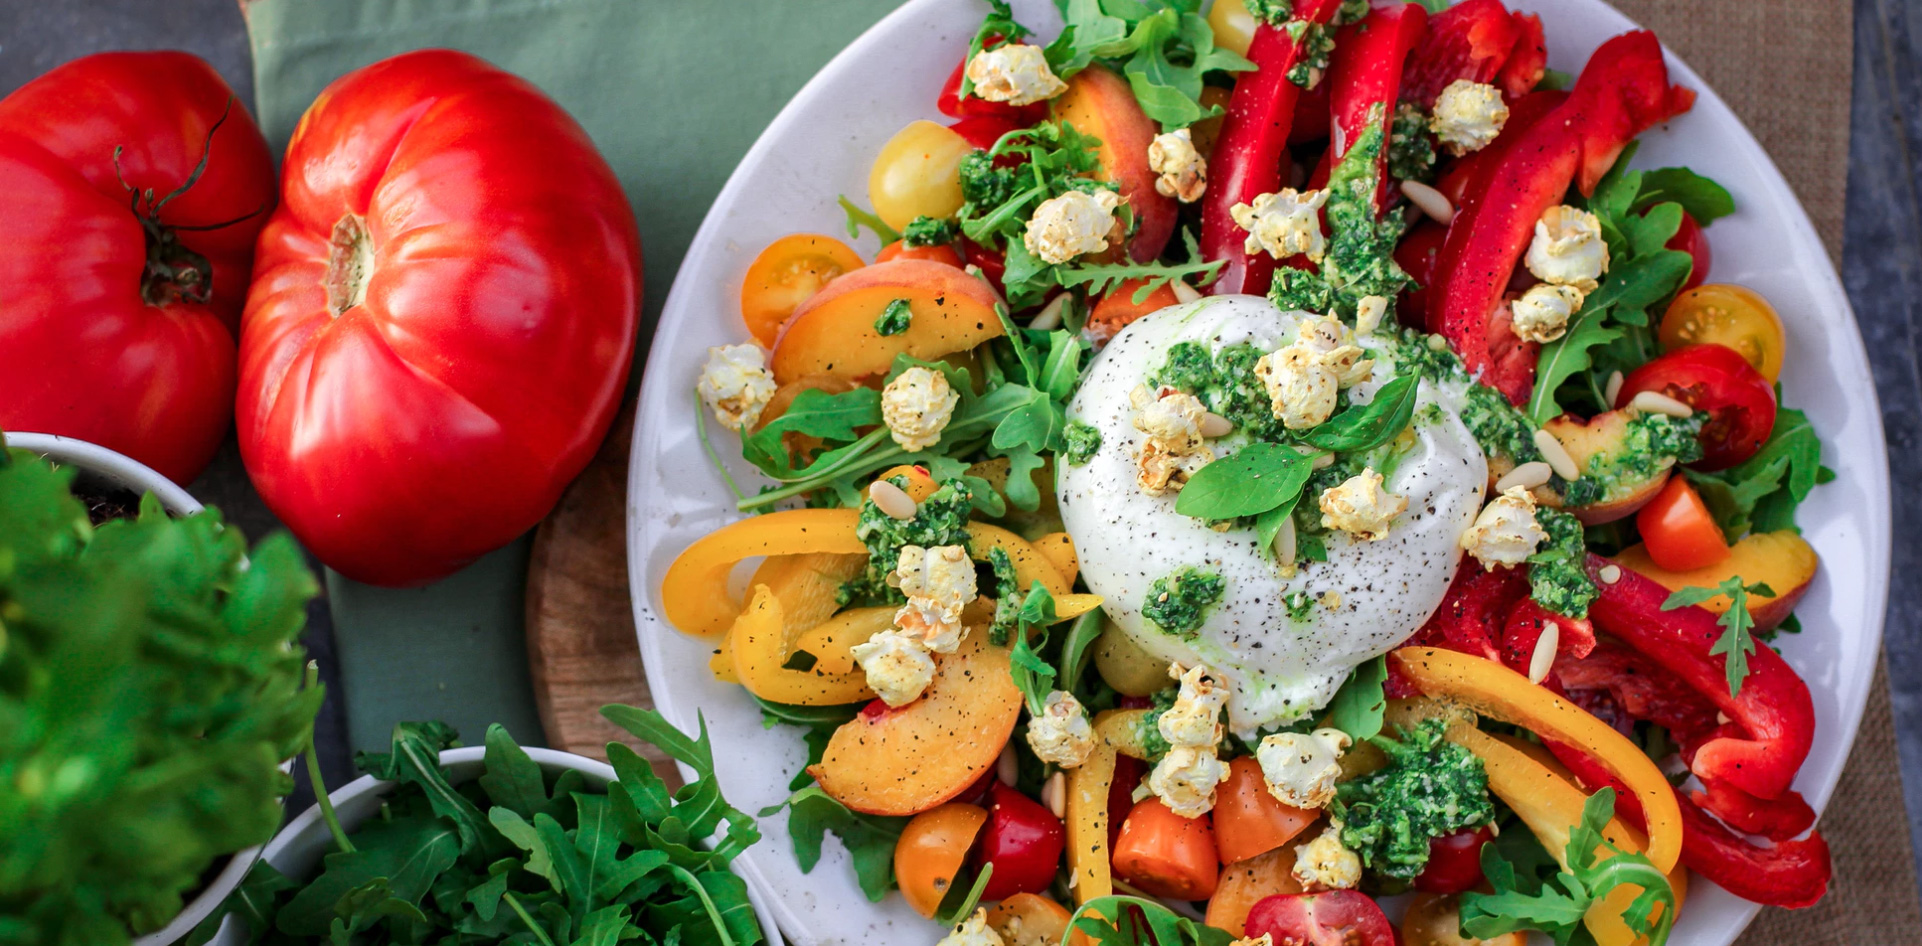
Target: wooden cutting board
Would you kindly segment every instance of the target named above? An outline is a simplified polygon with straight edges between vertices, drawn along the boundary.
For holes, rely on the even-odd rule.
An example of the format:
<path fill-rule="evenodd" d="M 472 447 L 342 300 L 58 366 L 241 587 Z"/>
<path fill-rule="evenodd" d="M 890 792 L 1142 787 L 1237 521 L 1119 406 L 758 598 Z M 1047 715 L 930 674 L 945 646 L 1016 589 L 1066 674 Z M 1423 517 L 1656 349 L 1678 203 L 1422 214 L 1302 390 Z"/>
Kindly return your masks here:
<path fill-rule="evenodd" d="M 642 669 L 629 594 L 625 533 L 625 498 L 635 402 L 631 395 L 624 403 L 599 451 L 539 528 L 530 558 L 526 594 L 526 643 L 533 688 L 548 747 L 605 760 L 607 742 L 618 741 L 634 747 L 652 762 L 657 773 L 674 785 L 681 784 L 672 762 L 652 746 L 644 746 L 600 715 L 600 707 L 613 702 L 651 708 L 653 704 Z"/>

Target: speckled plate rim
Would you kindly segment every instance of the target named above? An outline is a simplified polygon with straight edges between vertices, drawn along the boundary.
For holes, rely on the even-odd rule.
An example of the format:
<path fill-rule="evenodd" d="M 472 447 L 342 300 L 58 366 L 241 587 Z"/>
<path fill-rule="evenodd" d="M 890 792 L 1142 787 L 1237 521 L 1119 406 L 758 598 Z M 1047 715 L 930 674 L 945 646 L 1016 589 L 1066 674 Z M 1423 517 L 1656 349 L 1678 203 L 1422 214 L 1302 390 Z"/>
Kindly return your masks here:
<path fill-rule="evenodd" d="M 671 722 L 690 727 L 703 715 L 715 736 L 718 769 L 730 800 L 749 810 L 779 802 L 803 755 L 794 731 L 766 728 L 746 692 L 713 680 L 705 667 L 712 643 L 679 635 L 655 615 L 666 564 L 693 539 L 738 516 L 696 433 L 693 388 L 706 347 L 745 339 L 738 319 L 739 281 L 748 262 L 771 238 L 793 232 L 842 233 L 844 219 L 834 199 L 844 193 L 864 203 L 866 170 L 877 147 L 909 119 L 939 117 L 931 106 L 948 64 L 979 20 L 978 5 L 956 0 L 912 0 L 856 39 L 801 90 L 743 158 L 699 229 L 669 295 L 649 357 L 633 443 L 628 510 L 629 566 L 641 653 L 656 702 Z M 1714 225 L 1715 279 L 1751 285 L 1777 304 L 1791 339 L 1783 381 L 1790 403 L 1806 410 L 1825 441 L 1824 459 L 1838 474 L 1802 507 L 1804 532 L 1824 559 L 1823 569 L 1799 611 L 1806 631 L 1779 644 L 1812 687 L 1821 736 L 1795 784 L 1818 810 L 1825 806 L 1839 779 L 1868 695 L 1878 655 L 1888 588 L 1891 534 L 1886 453 L 1866 352 L 1843 289 L 1804 210 L 1759 144 L 1696 73 L 1670 53 L 1672 78 L 1700 93 L 1692 112 L 1645 136 L 1636 166 L 1687 164 L 1726 183 L 1737 197 L 1739 213 Z M 814 872 L 803 875 L 794 861 L 784 816 L 763 819 L 764 841 L 740 860 L 740 873 L 767 896 L 782 930 L 797 944 L 876 944 L 927 940 L 933 932 L 896 897 L 870 904 L 855 885 L 846 852 L 830 837 Z M 1600 0 L 1519 0 L 1514 7 L 1541 14 L 1549 35 L 1550 65 L 1573 73 L 1601 41 L 1635 25 Z M 1727 946 L 1757 913 L 1757 907 L 1698 880 L 1672 942 L 1682 946 Z M 1017 14 L 1044 36 L 1054 35 L 1060 20 L 1046 0 L 1017 2 Z M 733 456 L 726 463 L 738 481 L 753 484 L 751 469 Z"/>

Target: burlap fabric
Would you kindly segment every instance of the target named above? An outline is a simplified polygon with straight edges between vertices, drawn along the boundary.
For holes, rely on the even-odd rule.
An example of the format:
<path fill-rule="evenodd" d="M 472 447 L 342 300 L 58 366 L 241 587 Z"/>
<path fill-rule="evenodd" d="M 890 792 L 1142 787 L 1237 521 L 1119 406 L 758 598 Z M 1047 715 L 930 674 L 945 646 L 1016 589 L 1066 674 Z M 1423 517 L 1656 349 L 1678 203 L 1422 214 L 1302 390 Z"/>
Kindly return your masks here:
<path fill-rule="evenodd" d="M 1613 0 L 1623 12 L 1653 30 L 1725 99 L 1768 151 L 1808 211 L 1833 260 L 1840 259 L 1848 165 L 1852 48 L 1852 8 L 1846 0 L 1812 3 L 1783 0 Z M 1835 879 L 1828 896 L 1816 906 L 1799 912 L 1766 908 L 1738 942 L 1739 946 L 1831 945 L 1870 946 L 1922 943 L 1922 926 L 1885 671 L 1879 670 L 1849 765 L 1820 822 L 1834 855 Z"/>

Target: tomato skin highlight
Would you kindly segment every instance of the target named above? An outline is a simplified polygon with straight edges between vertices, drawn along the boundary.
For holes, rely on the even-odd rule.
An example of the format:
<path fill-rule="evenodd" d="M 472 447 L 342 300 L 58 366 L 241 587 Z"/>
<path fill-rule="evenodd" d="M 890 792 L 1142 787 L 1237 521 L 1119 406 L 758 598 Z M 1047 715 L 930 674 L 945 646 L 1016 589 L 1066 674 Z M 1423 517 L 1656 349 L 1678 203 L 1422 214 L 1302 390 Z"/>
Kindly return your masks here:
<path fill-rule="evenodd" d="M 58 66 L 0 99 L 0 179 L 8 196 L 0 211 L 8 251 L 0 260 L 7 290 L 0 321 L 0 429 L 49 433 L 83 439 L 129 455 L 178 483 L 190 482 L 212 459 L 231 423 L 235 382 L 235 338 L 252 266 L 255 241 L 277 196 L 272 157 L 251 116 L 211 65 L 182 52 L 112 52 L 90 55 Z M 158 211 L 159 224 L 207 262 L 206 282 L 180 290 L 180 280 L 143 287 L 149 239 L 116 170 L 116 149 L 127 185 L 165 196 L 188 181 L 204 154 L 208 165 L 193 185 Z M 202 275 L 184 261 L 174 262 L 175 272 L 188 271 Z"/>
<path fill-rule="evenodd" d="M 1625 379 L 1614 406 L 1625 407 L 1638 392 L 1653 391 L 1671 397 L 1709 415 L 1700 434 L 1704 458 L 1690 465 L 1702 470 L 1719 470 L 1734 466 L 1754 455 L 1773 429 L 1777 411 L 1775 389 L 1739 352 L 1720 344 L 1699 344 L 1664 354 L 1631 372 Z"/>
<path fill-rule="evenodd" d="M 1259 765 L 1253 757 L 1243 756 L 1229 762 L 1230 777 L 1218 787 L 1216 808 L 1212 812 L 1219 858 L 1224 865 L 1237 863 L 1273 850 L 1295 839 L 1319 816 L 1319 812 L 1291 807 L 1276 799 L 1268 789 Z"/>
<path fill-rule="evenodd" d="M 1488 825 L 1466 828 L 1430 840 L 1429 861 L 1413 882 L 1415 889 L 1428 893 L 1447 894 L 1462 892 L 1473 888 L 1484 880 L 1480 857 L 1483 846 L 1494 839 L 1494 833 Z"/>
<path fill-rule="evenodd" d="M 1002 900 L 1019 893 L 1035 894 L 1046 891 L 1055 878 L 1065 843 L 1065 829 L 1061 820 L 1046 808 L 1008 785 L 995 781 L 989 790 L 989 820 L 973 853 L 973 862 L 978 869 L 991 864 L 994 870 L 983 892 L 983 900 Z"/>
<path fill-rule="evenodd" d="M 1112 850 L 1113 867 L 1117 874 L 1151 895 L 1187 900 L 1203 900 L 1213 895 L 1219 880 L 1219 863 L 1213 831 L 1206 816 L 1190 819 L 1174 814 L 1159 798 L 1148 798 L 1135 805 L 1124 822 Z"/>
<path fill-rule="evenodd" d="M 350 73 L 331 84 L 299 123 L 288 151 L 282 203 L 260 236 L 254 282 L 243 321 L 236 426 L 242 458 L 267 505 L 319 559 L 354 580 L 389 586 L 419 585 L 446 575 L 537 525 L 600 446 L 625 387 L 638 320 L 641 279 L 639 237 L 626 195 L 582 128 L 534 86 L 465 53 L 429 50 L 403 54 Z"/>
<path fill-rule="evenodd" d="M 1251 909 L 1246 926 L 1247 937 L 1271 936 L 1274 946 L 1395 946 L 1398 942 L 1394 928 L 1372 898 L 1355 890 L 1332 890 L 1320 893 L 1287 894 L 1264 898 Z"/>
<path fill-rule="evenodd" d="M 1649 555 L 1660 568 L 1675 571 L 1684 571 L 1711 566 L 1727 559 L 1732 552 L 1721 530 L 1698 494 L 1683 476 L 1673 476 L 1655 499 L 1637 512 L 1637 526 Z"/>

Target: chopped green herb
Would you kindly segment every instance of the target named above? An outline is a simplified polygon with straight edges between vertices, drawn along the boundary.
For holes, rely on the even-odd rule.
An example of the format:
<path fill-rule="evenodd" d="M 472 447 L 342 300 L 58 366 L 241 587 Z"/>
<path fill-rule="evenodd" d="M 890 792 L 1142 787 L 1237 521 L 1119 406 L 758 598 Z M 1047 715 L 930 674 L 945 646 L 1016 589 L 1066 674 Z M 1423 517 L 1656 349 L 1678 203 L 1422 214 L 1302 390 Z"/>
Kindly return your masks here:
<path fill-rule="evenodd" d="M 1405 101 L 1400 103 L 1394 116 L 1390 132 L 1388 169 L 1390 177 L 1400 180 L 1431 181 L 1437 157 L 1433 143 L 1427 128 L 1428 118 L 1417 105 Z"/>
<path fill-rule="evenodd" d="M 881 315 L 875 320 L 874 327 L 877 333 L 883 336 L 894 336 L 906 331 L 910 326 L 913 316 L 908 299 L 894 299 L 888 303 Z"/>
<path fill-rule="evenodd" d="M 1329 65 L 1329 57 L 1335 46 L 1333 30 L 1326 25 L 1291 19 L 1282 27 L 1299 48 L 1297 62 L 1288 72 L 1287 77 L 1291 82 L 1305 90 L 1313 89 L 1321 80 Z"/>
<path fill-rule="evenodd" d="M 1467 749 L 1442 739 L 1449 723 L 1442 719 L 1426 719 L 1411 729 L 1400 729 L 1400 740 L 1378 735 L 1368 740 L 1386 752 L 1390 763 L 1384 768 L 1341 784 L 1329 814 L 1341 824 L 1341 842 L 1358 854 L 1365 866 L 1393 879 L 1410 880 L 1419 874 L 1428 862 L 1430 839 L 1491 822 L 1496 814 L 1487 790 L 1487 778 L 1481 760 Z"/>
<path fill-rule="evenodd" d="M 1063 455 L 1069 464 L 1076 466 L 1084 465 L 1099 450 L 1102 440 L 1100 431 L 1091 425 L 1078 421 L 1072 421 L 1065 432 L 1066 446 Z"/>
<path fill-rule="evenodd" d="M 1231 421 L 1237 429 L 1259 441 L 1285 442 L 1291 439 L 1282 422 L 1274 416 L 1270 398 L 1253 369 L 1255 364 L 1266 352 L 1247 342 L 1226 346 L 1211 355 L 1206 343 L 1183 341 L 1170 346 L 1162 366 L 1147 379 L 1149 385 L 1171 387 L 1194 395 L 1211 411 Z"/>
<path fill-rule="evenodd" d="M 942 218 L 936 218 L 923 215 L 915 218 L 901 232 L 901 241 L 905 247 L 916 248 L 950 244 L 958 238 L 958 228 L 953 220 Z"/>
<path fill-rule="evenodd" d="M 1205 620 L 1207 610 L 1221 598 L 1225 590 L 1225 580 L 1216 572 L 1204 571 L 1191 566 L 1184 566 L 1153 582 L 1143 598 L 1142 615 L 1164 632 L 1192 640 Z"/>

